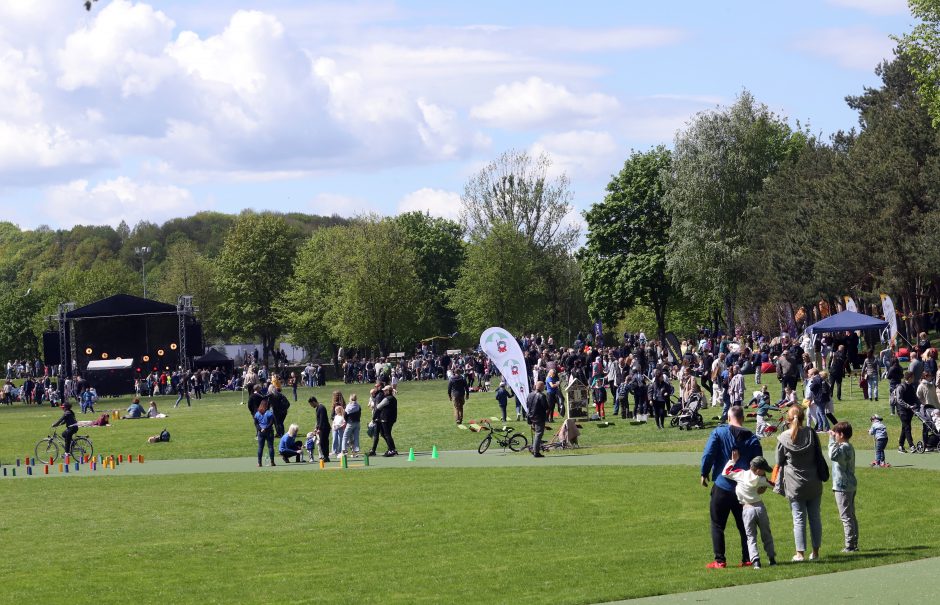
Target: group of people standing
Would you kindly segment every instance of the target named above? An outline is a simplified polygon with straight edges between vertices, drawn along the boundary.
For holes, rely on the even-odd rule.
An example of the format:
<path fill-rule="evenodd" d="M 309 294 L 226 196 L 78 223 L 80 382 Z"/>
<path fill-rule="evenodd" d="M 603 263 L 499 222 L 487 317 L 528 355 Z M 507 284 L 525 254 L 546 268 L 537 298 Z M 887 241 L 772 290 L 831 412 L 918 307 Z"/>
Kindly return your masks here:
<path fill-rule="evenodd" d="M 724 533 L 729 515 L 733 517 L 740 537 L 742 566 L 761 567 L 757 540 L 758 530 L 770 565 L 776 564 L 776 549 L 762 495 L 768 488 L 787 498 L 791 510 L 795 551 L 791 561 L 818 560 L 822 539 L 821 502 L 824 483 L 830 479 L 830 472 L 816 431 L 807 426 L 803 406 L 793 405 L 787 409 L 788 428 L 777 437 L 774 470 L 764 457 L 760 439 L 743 426 L 744 414 L 742 407 L 734 406 L 729 410 L 728 424 L 719 426 L 710 436 L 703 452 L 700 481 L 704 488 L 712 480 L 710 512 L 714 560 L 706 566 L 715 569 L 727 567 Z M 855 474 L 855 452 L 850 442 L 854 432 L 850 423 L 838 422 L 829 432 L 828 456 L 832 464 L 832 489 L 843 526 L 844 552 L 858 551 L 858 526 L 855 510 L 856 479 Z M 807 544 L 807 524 L 810 540 Z"/>
<path fill-rule="evenodd" d="M 258 467 L 262 466 L 265 447 L 268 451 L 271 466 L 275 466 L 274 441 L 278 438 L 278 453 L 285 462 L 302 462 L 305 450 L 311 463 L 316 459 L 329 463 L 331 455 L 360 455 L 360 432 L 362 409 L 355 394 L 346 402 L 341 391 L 334 391 L 329 409 L 313 395 L 308 400 L 308 404 L 315 410 L 315 421 L 313 430 L 307 433 L 305 442 L 298 437 L 299 425 L 291 424 L 285 429 L 285 423 L 290 403 L 282 393 L 279 386 L 271 385 L 266 390 L 260 385 L 255 385 L 248 401 L 248 407 L 256 433 Z M 371 391 L 368 405 L 372 413 L 367 432 L 372 439 L 372 446 L 367 455 L 374 456 L 381 437 L 385 441 L 387 448 L 384 457 L 398 456 L 392 432 L 398 416 L 398 406 L 396 394 L 392 386 L 378 381 Z"/>

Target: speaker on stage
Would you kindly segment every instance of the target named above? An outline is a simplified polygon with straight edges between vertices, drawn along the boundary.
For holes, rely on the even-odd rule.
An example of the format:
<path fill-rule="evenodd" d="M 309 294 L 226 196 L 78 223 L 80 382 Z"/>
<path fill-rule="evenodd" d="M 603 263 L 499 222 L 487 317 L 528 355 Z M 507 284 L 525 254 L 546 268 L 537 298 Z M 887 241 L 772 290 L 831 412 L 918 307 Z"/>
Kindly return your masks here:
<path fill-rule="evenodd" d="M 59 340 L 59 331 L 48 331 L 43 333 L 42 339 L 43 343 L 43 363 L 48 366 L 54 366 L 61 364 L 61 353 L 59 349 L 60 345 Z"/>
<path fill-rule="evenodd" d="M 199 357 L 204 353 L 203 336 L 202 327 L 200 322 L 186 323 L 186 335 L 187 353 L 189 357 Z"/>

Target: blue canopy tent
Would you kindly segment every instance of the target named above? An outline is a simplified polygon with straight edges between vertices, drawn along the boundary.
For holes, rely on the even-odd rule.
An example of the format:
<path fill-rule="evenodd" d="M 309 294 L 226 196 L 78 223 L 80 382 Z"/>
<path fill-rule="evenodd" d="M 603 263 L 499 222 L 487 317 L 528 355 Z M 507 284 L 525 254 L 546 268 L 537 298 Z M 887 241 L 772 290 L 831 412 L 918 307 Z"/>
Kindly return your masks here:
<path fill-rule="evenodd" d="M 873 330 L 883 330 L 888 326 L 888 322 L 883 320 L 859 313 L 846 310 L 822 320 L 808 327 L 806 331 L 812 334 L 827 333 L 862 330 L 862 331 Z"/>

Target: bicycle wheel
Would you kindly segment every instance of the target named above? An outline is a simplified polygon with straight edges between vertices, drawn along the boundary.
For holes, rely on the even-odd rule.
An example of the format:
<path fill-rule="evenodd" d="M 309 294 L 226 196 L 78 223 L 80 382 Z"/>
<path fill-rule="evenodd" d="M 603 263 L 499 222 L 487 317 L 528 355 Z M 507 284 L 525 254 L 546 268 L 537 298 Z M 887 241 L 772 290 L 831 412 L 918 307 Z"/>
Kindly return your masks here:
<path fill-rule="evenodd" d="M 483 454 L 487 450 L 490 445 L 492 440 L 492 436 L 490 435 L 483 439 L 480 444 L 478 448 L 478 453 Z"/>
<path fill-rule="evenodd" d="M 35 448 L 35 457 L 41 462 L 48 461 L 51 457 L 54 462 L 59 456 L 59 448 L 56 442 L 50 438 L 45 438 L 38 442 Z"/>
<path fill-rule="evenodd" d="M 86 455 L 90 458 L 93 454 L 93 446 L 90 440 L 85 437 L 77 437 L 72 441 L 71 454 L 74 460 L 79 461 L 84 461 Z"/>
<path fill-rule="evenodd" d="M 518 433 L 512 436 L 509 440 L 508 444 L 510 449 L 514 452 L 519 452 L 525 450 L 528 444 L 527 438 L 523 435 Z"/>

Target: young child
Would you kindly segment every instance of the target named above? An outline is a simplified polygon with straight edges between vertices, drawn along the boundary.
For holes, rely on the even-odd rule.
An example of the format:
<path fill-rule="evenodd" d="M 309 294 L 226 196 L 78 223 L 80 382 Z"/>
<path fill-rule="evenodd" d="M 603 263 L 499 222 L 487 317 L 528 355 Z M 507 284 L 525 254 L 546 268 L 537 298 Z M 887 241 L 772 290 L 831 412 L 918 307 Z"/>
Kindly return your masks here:
<path fill-rule="evenodd" d="M 767 430 L 769 426 L 767 420 L 767 416 L 771 407 L 769 390 L 767 385 L 762 385 L 761 392 L 755 392 L 753 397 L 748 405 L 757 404 L 756 419 L 756 434 L 760 439 L 768 435 Z"/>
<path fill-rule="evenodd" d="M 316 432 L 308 432 L 306 436 L 305 447 L 308 453 L 309 457 L 309 462 L 312 463 L 315 461 L 316 443 Z"/>
<path fill-rule="evenodd" d="M 592 396 L 595 409 L 598 418 L 603 419 L 605 418 L 605 405 L 607 397 L 607 391 L 601 377 L 595 377 L 592 381 Z"/>
<path fill-rule="evenodd" d="M 732 450 L 731 460 L 724 466 L 723 475 L 737 484 L 735 491 L 737 497 L 743 506 L 743 515 L 750 561 L 754 569 L 761 569 L 761 563 L 757 543 L 757 528 L 759 527 L 762 540 L 770 565 L 776 565 L 775 548 L 767 512 L 761 496 L 771 484 L 765 475 L 773 470 L 762 456 L 756 456 L 751 460 L 749 470 L 735 470 L 734 467 L 740 457 L 738 450 Z"/>
<path fill-rule="evenodd" d="M 884 451 L 888 441 L 888 436 L 886 427 L 883 423 L 883 418 L 876 414 L 870 417 L 872 424 L 868 434 L 874 435 L 875 443 L 875 460 L 871 464 L 872 467 L 879 466 L 885 468 L 890 467 L 890 464 L 886 463 Z"/>
<path fill-rule="evenodd" d="M 854 448 L 849 442 L 853 433 L 852 425 L 847 422 L 837 422 L 829 432 L 829 456 L 832 462 L 832 488 L 844 530 L 844 547 L 842 552 L 854 552 L 858 550 L 858 525 L 855 513 L 855 497 L 857 485 L 855 474 L 855 453 Z"/>

